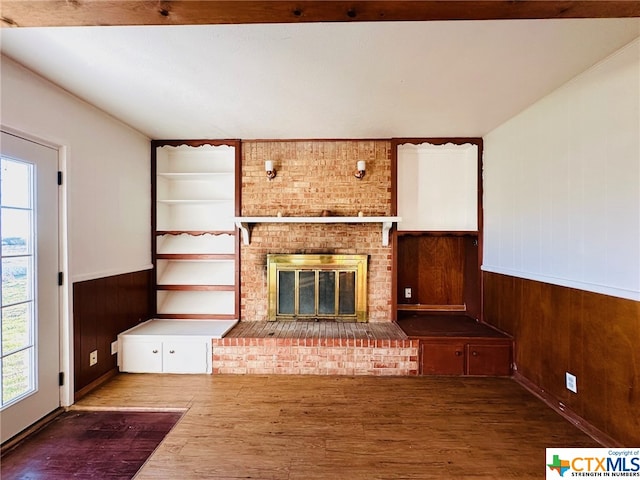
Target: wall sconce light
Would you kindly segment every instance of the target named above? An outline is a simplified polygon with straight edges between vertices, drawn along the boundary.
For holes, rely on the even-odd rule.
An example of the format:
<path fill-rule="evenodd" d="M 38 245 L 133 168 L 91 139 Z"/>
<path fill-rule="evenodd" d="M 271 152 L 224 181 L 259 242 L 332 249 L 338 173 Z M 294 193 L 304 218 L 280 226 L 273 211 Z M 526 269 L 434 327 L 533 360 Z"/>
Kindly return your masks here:
<path fill-rule="evenodd" d="M 269 180 L 271 180 L 276 177 L 276 171 L 274 167 L 273 161 L 269 160 L 268 160 L 266 161 L 265 162 L 265 168 L 266 174 Z"/>
<path fill-rule="evenodd" d="M 361 179 L 365 176 L 366 170 L 366 164 L 364 160 L 358 160 L 357 163 L 357 170 L 354 174 L 355 178 Z"/>

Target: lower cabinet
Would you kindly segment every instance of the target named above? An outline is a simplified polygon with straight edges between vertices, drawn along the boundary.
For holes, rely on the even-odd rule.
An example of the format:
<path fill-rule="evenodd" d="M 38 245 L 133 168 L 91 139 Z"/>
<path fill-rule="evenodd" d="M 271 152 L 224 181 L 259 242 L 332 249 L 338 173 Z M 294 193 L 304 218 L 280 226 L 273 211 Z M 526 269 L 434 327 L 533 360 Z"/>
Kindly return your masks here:
<path fill-rule="evenodd" d="M 237 324 L 237 320 L 182 320 L 154 319 L 140 324 L 118 335 L 118 366 L 121 372 L 138 373 L 212 373 L 212 354 L 211 343 L 213 338 L 221 338 Z"/>
<path fill-rule="evenodd" d="M 420 345 L 420 371 L 422 375 L 469 375 L 492 376 L 511 376 L 511 368 L 512 348 L 510 340 L 499 340 L 493 339 L 485 340 L 439 339 L 437 340 L 421 340 Z"/>
<path fill-rule="evenodd" d="M 198 340 L 178 341 L 170 339 L 163 341 L 147 341 L 125 336 L 120 345 L 120 370 L 124 372 L 137 373 L 210 373 L 211 369 L 209 341 Z"/>

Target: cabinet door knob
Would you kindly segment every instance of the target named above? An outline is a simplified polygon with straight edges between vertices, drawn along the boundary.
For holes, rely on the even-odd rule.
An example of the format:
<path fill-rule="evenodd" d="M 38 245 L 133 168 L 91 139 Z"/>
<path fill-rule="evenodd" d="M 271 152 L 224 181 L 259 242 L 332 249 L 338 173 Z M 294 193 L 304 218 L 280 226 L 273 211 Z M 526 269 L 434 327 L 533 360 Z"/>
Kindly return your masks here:
<path fill-rule="evenodd" d="M 478 352 L 476 351 L 472 351 L 472 355 L 474 356 L 478 356 Z"/>
<path fill-rule="evenodd" d="M 455 355 L 457 356 L 461 356 L 462 354 L 462 352 L 460 351 L 455 351 Z"/>
<path fill-rule="evenodd" d="M 155 349 L 151 352 L 155 354 L 159 352 L 157 351 L 159 350 Z"/>
<path fill-rule="evenodd" d="M 170 354 L 174 354 L 175 352 L 175 350 L 170 350 L 169 352 Z"/>

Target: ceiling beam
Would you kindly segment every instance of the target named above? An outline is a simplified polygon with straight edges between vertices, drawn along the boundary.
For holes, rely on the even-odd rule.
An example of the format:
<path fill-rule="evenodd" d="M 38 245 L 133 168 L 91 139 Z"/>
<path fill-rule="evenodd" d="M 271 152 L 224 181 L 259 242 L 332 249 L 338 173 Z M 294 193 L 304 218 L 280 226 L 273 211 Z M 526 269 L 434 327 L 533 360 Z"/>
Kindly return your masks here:
<path fill-rule="evenodd" d="M 169 1 L 145 0 L 3 0 L 0 4 L 0 19 L 3 27 L 89 26 L 126 25 L 186 25 L 327 22 L 469 20 L 579 18 L 607 18 L 640 17 L 640 2 L 632 0 L 580 0 L 566 1 L 544 0 L 441 0 L 419 1 L 383 0 L 368 1 L 276 0 L 207 1 L 177 0 Z"/>

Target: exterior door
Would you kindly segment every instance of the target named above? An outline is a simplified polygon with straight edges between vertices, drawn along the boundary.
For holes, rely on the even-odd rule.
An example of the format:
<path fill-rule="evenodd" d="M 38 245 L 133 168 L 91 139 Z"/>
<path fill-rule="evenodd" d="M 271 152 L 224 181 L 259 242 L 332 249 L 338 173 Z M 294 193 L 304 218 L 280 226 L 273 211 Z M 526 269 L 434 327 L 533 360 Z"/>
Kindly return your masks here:
<path fill-rule="evenodd" d="M 1 270 L 2 274 L 1 301 L 1 403 L 0 407 L 1 441 L 6 441 L 60 406 L 59 374 L 59 297 L 58 274 L 59 267 L 58 204 L 58 187 L 57 182 L 58 154 L 56 150 L 2 131 L 0 147 L 1 158 L 0 197 Z"/>

